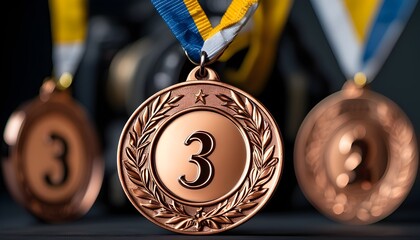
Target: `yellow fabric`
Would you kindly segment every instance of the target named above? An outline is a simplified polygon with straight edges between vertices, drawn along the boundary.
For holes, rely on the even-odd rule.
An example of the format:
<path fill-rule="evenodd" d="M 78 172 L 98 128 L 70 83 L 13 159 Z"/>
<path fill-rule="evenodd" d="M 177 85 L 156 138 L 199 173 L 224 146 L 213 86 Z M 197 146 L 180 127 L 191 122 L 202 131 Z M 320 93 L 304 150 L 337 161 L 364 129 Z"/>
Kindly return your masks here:
<path fill-rule="evenodd" d="M 221 21 L 217 26 L 213 28 L 206 15 L 197 0 L 183 0 L 199 31 L 204 41 L 209 38 L 221 30 L 233 25 L 239 22 L 243 18 L 250 7 L 254 4 L 259 2 L 259 0 L 232 0 L 232 1 L 221 20 Z"/>
<path fill-rule="evenodd" d="M 203 39 L 205 40 L 205 36 L 208 36 L 211 30 L 213 29 L 211 24 L 207 16 L 201 6 L 197 0 L 184 0 L 184 2 L 192 18 L 193 19 L 198 30 Z"/>
<path fill-rule="evenodd" d="M 258 8 L 253 17 L 253 27 L 250 32 L 243 32 L 239 34 L 219 59 L 222 62 L 227 61 L 235 54 L 248 46 L 248 51 L 239 69 L 225 69 L 224 74 L 227 80 L 255 95 L 259 94 L 264 88 L 275 63 L 276 51 L 277 43 L 289 15 L 293 0 L 284 0 L 280 1 L 272 0 L 261 0 Z"/>
<path fill-rule="evenodd" d="M 237 23 L 242 19 L 243 19 L 249 8 L 253 5 L 259 2 L 259 0 L 232 0 L 232 1 L 222 18 L 220 24 L 215 27 L 205 39 L 209 38 L 221 30 L 231 26 Z"/>
<path fill-rule="evenodd" d="M 87 20 L 86 12 L 87 6 L 86 0 L 49 0 L 50 12 L 51 17 L 52 35 L 53 40 L 54 44 L 61 43 L 66 43 L 83 42 L 85 38 L 86 34 Z"/>
<path fill-rule="evenodd" d="M 382 2 L 381 0 L 344 0 L 344 6 L 346 7 L 354 27 L 357 34 L 358 40 L 361 44 L 364 42 L 371 27 L 373 21 Z"/>

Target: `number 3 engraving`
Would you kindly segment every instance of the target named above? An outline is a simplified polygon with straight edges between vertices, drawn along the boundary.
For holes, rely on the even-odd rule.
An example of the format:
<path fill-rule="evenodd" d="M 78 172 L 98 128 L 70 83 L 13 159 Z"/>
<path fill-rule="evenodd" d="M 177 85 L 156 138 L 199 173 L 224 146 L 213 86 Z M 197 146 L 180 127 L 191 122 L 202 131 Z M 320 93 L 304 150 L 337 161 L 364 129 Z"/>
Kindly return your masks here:
<path fill-rule="evenodd" d="M 67 159 L 68 150 L 68 146 L 66 140 L 62 137 L 57 134 L 53 133 L 50 136 L 52 142 L 58 142 L 62 145 L 62 149 L 59 153 L 54 156 L 56 159 L 60 160 L 62 166 L 63 172 L 63 174 L 60 180 L 55 182 L 51 179 L 50 175 L 46 174 L 45 176 L 45 180 L 49 185 L 54 186 L 59 186 L 65 183 L 68 177 L 68 173 L 69 171 Z"/>
<path fill-rule="evenodd" d="M 185 175 L 180 176 L 178 180 L 181 185 L 187 188 L 194 189 L 202 188 L 206 186 L 210 183 L 212 179 L 214 174 L 213 167 L 212 163 L 206 158 L 214 149 L 214 140 L 212 136 L 208 133 L 203 131 L 197 131 L 192 134 L 185 140 L 184 144 L 188 146 L 194 141 L 199 141 L 201 144 L 201 149 L 198 154 L 191 155 L 189 162 L 196 164 L 198 169 L 197 172 L 197 176 L 195 180 L 191 181 L 186 180 Z"/>

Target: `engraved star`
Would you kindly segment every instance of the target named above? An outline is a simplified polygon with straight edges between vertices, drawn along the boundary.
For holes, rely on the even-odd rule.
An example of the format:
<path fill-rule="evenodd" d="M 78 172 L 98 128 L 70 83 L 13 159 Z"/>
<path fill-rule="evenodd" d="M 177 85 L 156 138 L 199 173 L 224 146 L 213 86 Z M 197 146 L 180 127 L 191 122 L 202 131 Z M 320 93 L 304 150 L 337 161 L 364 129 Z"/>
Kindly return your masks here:
<path fill-rule="evenodd" d="M 195 103 L 199 102 L 199 101 L 203 103 L 204 104 L 206 104 L 205 96 L 206 98 L 208 95 L 203 93 L 203 91 L 201 88 L 197 94 L 195 94 L 196 100 L 195 98 Z"/>

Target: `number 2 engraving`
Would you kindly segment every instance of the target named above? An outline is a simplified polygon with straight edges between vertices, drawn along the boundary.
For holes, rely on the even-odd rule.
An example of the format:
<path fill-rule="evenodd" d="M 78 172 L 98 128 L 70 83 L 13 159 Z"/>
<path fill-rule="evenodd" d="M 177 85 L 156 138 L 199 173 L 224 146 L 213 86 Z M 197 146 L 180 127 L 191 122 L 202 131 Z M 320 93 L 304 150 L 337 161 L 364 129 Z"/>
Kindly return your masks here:
<path fill-rule="evenodd" d="M 54 186 L 59 186 L 65 183 L 68 177 L 68 174 L 69 170 L 67 158 L 68 152 L 68 146 L 66 140 L 58 134 L 52 133 L 50 137 L 53 143 L 57 142 L 62 145 L 62 150 L 57 154 L 54 155 L 55 159 L 59 160 L 61 164 L 63 173 L 61 178 L 59 181 L 55 181 L 55 182 L 51 179 L 50 175 L 46 174 L 45 176 L 45 180 L 49 185 Z"/>
<path fill-rule="evenodd" d="M 192 155 L 189 162 L 193 163 L 197 165 L 197 176 L 195 180 L 191 181 L 186 180 L 185 175 L 180 176 L 178 180 L 181 185 L 187 188 L 192 189 L 197 189 L 202 188 L 208 185 L 211 181 L 214 175 L 213 166 L 209 159 L 206 157 L 211 154 L 214 149 L 214 141 L 213 137 L 209 133 L 202 131 L 197 131 L 192 134 L 185 140 L 184 144 L 188 146 L 194 141 L 200 142 L 201 146 L 200 151 L 196 154 Z"/>

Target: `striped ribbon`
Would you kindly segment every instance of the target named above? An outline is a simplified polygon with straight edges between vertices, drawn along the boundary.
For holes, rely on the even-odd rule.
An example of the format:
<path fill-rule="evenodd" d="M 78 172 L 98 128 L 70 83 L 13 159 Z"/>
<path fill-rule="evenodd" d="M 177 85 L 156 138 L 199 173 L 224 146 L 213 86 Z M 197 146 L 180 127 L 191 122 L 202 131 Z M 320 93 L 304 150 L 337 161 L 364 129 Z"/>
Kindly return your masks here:
<path fill-rule="evenodd" d="M 232 41 L 257 8 L 259 0 L 233 0 L 227 9 L 220 22 L 216 27 L 212 26 L 207 16 L 197 0 L 151 0 L 156 9 L 162 17 L 180 43 L 190 60 L 196 63 L 200 63 L 201 52 L 206 52 L 209 63 L 215 61 Z"/>
<path fill-rule="evenodd" d="M 278 1 L 270 0 L 260 1 L 258 8 L 253 16 L 247 24 L 252 27 L 245 26 L 219 59 L 220 62 L 227 62 L 236 54 L 244 50 L 247 52 L 242 59 L 240 66 L 231 67 L 227 65 L 223 69 L 224 80 L 232 82 L 253 95 L 259 95 L 264 89 L 276 62 L 277 47 L 278 41 L 281 35 L 293 4 L 293 0 L 284 0 Z"/>
<path fill-rule="evenodd" d="M 84 49 L 84 43 L 86 35 L 87 21 L 86 11 L 87 7 L 86 0 L 49 0 L 50 13 L 51 17 L 53 48 L 53 56 L 54 77 L 59 81 L 62 76 L 72 77 L 75 73 L 83 53 Z M 66 84 L 71 84 L 71 82 Z"/>
<path fill-rule="evenodd" d="M 417 3 L 417 0 L 312 0 L 311 2 L 329 41 L 332 49 L 342 70 L 346 77 L 351 78 L 358 72 L 363 72 L 367 77 L 368 81 L 372 81 L 379 71 L 399 37 Z"/>

